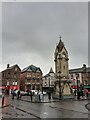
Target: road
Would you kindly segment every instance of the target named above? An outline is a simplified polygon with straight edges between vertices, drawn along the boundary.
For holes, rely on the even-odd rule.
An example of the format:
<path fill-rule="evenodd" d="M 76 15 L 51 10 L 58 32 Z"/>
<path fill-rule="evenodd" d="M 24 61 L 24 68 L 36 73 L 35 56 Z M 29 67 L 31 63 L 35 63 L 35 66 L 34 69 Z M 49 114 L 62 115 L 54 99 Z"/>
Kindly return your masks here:
<path fill-rule="evenodd" d="M 18 100 L 14 99 L 13 101 L 10 97 L 6 97 L 5 100 L 5 105 L 7 105 L 6 107 L 2 108 L 2 111 L 0 108 L 0 113 L 1 113 L 3 118 L 35 118 L 39 119 L 46 118 L 86 118 L 90 119 L 90 112 L 85 108 L 85 104 L 89 103 L 88 102 L 87 100 L 77 101 L 62 101 L 58 102 L 44 103 L 34 103 Z"/>

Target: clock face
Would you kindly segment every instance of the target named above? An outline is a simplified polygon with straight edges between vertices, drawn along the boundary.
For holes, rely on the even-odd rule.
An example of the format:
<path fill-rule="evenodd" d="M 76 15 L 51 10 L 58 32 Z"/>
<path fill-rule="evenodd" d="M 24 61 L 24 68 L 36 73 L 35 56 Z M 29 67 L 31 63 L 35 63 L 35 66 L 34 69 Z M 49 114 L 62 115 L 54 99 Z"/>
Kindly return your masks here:
<path fill-rule="evenodd" d="M 66 55 L 62 54 L 62 57 L 65 58 L 65 56 Z"/>

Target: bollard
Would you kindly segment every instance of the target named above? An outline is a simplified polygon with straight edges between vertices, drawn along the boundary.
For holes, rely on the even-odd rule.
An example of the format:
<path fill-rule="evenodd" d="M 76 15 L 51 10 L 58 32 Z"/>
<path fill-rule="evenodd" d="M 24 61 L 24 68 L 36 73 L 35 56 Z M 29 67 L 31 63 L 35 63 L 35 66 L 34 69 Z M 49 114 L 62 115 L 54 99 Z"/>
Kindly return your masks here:
<path fill-rule="evenodd" d="M 2 95 L 2 108 L 4 104 L 4 95 Z"/>

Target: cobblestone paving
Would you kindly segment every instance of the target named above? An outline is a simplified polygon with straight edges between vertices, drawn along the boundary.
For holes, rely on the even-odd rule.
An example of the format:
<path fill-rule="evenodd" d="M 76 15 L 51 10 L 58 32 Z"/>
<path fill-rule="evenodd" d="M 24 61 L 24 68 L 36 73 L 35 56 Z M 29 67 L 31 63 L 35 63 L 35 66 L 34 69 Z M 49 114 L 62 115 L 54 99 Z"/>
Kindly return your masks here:
<path fill-rule="evenodd" d="M 39 118 L 37 119 L 46 118 L 89 118 L 90 116 L 90 112 L 85 108 L 85 104 L 89 103 L 88 102 L 87 100 L 83 101 L 63 101 L 59 102 L 43 103 L 35 103 L 27 102 L 19 100 L 14 99 L 13 101 L 9 96 L 9 98 L 7 97 L 5 101 L 5 106 L 7 103 L 10 104 L 8 107 L 4 107 L 1 112 L 4 118 Z"/>

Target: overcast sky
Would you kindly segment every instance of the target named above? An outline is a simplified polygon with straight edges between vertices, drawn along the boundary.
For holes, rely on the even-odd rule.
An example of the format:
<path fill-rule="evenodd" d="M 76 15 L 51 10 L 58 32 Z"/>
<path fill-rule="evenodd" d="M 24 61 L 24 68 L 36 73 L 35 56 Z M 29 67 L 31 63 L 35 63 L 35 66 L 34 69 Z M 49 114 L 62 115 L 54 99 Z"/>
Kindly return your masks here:
<path fill-rule="evenodd" d="M 77 2 L 73 3 L 65 2 L 66 3 L 56 2 L 49 3 L 49 2 L 45 3 L 35 2 L 36 3 L 26 2 L 14 2 L 10 3 L 8 2 L 2 4 L 2 62 L 3 64 L 2 69 L 5 69 L 8 62 L 11 65 L 18 64 L 20 67 L 22 69 L 32 64 L 36 66 L 40 67 L 44 75 L 48 73 L 51 66 L 55 72 L 54 65 L 54 53 L 56 45 L 59 41 L 59 36 L 61 35 L 63 41 L 69 54 L 69 68 L 75 68 L 82 67 L 82 63 L 88 65 L 88 3 Z"/>

